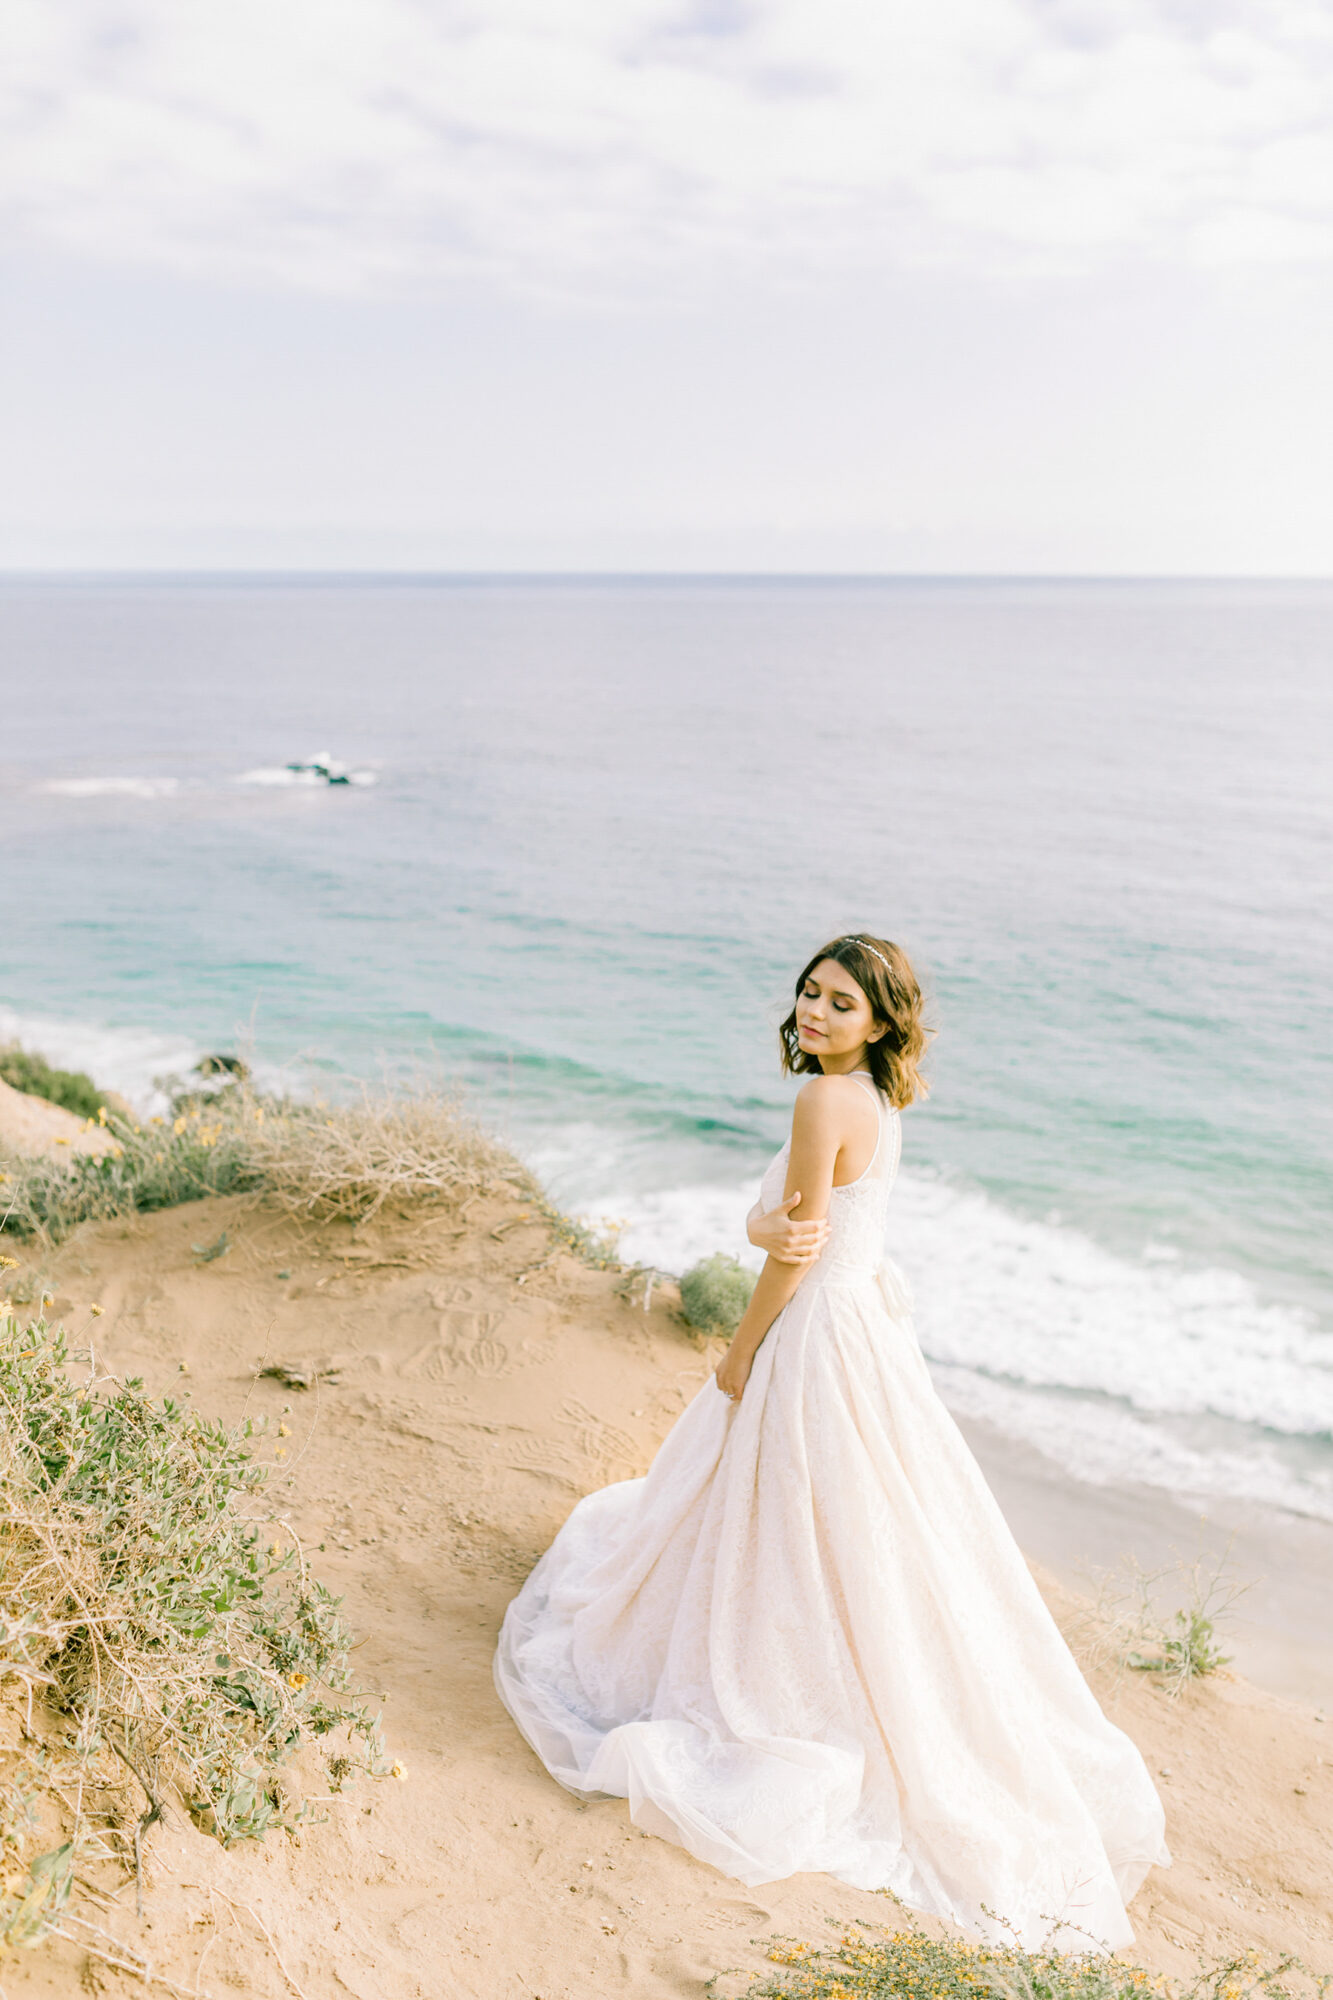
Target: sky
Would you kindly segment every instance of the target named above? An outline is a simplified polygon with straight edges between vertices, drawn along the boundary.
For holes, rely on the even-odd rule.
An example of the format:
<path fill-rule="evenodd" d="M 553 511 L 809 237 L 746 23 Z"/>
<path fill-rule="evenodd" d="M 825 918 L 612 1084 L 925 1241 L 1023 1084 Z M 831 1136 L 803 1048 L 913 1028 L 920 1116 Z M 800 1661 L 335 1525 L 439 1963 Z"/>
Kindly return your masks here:
<path fill-rule="evenodd" d="M 1324 575 L 1333 570 L 1333 9 L 1296 0 L 480 0 L 5 0 L 0 38 L 0 567 L 664 570 Z"/>

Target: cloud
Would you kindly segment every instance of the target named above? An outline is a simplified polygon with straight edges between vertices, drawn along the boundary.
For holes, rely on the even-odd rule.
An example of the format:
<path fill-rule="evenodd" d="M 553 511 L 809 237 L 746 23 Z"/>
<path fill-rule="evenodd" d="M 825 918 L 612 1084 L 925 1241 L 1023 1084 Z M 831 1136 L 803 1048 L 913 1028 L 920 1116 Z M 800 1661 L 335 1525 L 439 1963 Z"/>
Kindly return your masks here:
<path fill-rule="evenodd" d="M 1128 256 L 1210 264 L 1327 261 L 1333 249 L 1333 15 L 1303 0 L 693 0 L 209 0 L 9 0 L 0 32 L 0 121 L 6 135 L 0 222 L 9 241 L 260 282 L 353 291 L 418 288 L 464 274 L 525 287 L 621 296 L 681 287 L 739 265 L 779 274 L 940 264 L 1085 267 Z"/>

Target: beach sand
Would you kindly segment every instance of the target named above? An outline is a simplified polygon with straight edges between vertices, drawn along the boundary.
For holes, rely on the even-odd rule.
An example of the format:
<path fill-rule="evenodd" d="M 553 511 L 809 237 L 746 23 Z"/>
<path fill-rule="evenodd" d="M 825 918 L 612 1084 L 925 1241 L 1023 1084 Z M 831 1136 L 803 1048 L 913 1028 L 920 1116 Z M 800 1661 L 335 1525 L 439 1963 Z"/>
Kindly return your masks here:
<path fill-rule="evenodd" d="M 495 1699 L 489 1661 L 504 1606 L 579 1494 L 641 1470 L 712 1362 L 679 1321 L 672 1287 L 622 1297 L 623 1278 L 551 1253 L 547 1228 L 509 1197 L 473 1202 L 465 1215 L 316 1226 L 221 1198 L 121 1224 L 91 1226 L 21 1278 L 48 1283 L 76 1343 L 94 1337 L 103 1362 L 231 1421 L 246 1411 L 275 1420 L 259 1454 L 274 1465 L 272 1495 L 364 1641 L 354 1658 L 366 1685 L 386 1691 L 385 1736 L 407 1779 L 360 1784 L 320 1806 L 324 1822 L 226 1853 L 177 1812 L 152 1838 L 143 1922 L 129 1887 L 103 1921 L 191 1994 L 457 2000 L 697 2000 L 714 1972 L 762 1967 L 769 1933 L 822 1938 L 828 1919 L 894 1920 L 886 1900 L 810 1875 L 751 1891 L 631 1826 L 622 1801 L 580 1804 L 548 1778 Z M 1096 1664 L 1088 1671 L 1105 1706 L 1141 1746 L 1166 1801 L 1174 1868 L 1154 1872 L 1133 1905 L 1137 1960 L 1156 1972 L 1191 1973 L 1198 1955 L 1249 1945 L 1297 1950 L 1318 1967 L 1333 1967 L 1333 1721 L 1318 1714 L 1332 1646 L 1315 1579 L 1328 1546 L 1299 1523 L 1249 1523 L 1237 1558 L 1263 1557 L 1271 1580 L 1249 1599 L 1245 1651 L 1254 1680 L 1217 1677 L 1172 1700 L 1141 1676 Z M 1196 1529 L 1226 1533 L 1156 1495 L 1071 1486 L 1035 1457 L 977 1430 L 972 1438 L 1059 1617 L 1086 1639 L 1088 1607 L 1070 1592 L 1081 1562 L 1196 1551 Z M 13 1996 L 128 1990 L 117 1974 L 83 1971 L 82 1954 L 60 1943 L 5 1964 L 3 1988 Z M 338 1377 L 303 1393 L 256 1374 L 267 1363 L 320 1364 Z M 191 1250 L 227 1229 L 232 1249 L 206 1265 Z M 274 1458 L 285 1412 L 287 1457 Z"/>

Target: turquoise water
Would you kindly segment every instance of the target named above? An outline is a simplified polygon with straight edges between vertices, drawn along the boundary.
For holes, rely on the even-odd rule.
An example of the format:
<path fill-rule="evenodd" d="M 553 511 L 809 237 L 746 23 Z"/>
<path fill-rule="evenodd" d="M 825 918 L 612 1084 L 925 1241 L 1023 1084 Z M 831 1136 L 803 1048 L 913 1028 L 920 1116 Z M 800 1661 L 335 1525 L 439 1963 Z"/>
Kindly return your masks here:
<path fill-rule="evenodd" d="M 292 581 L 12 583 L 0 590 L 4 892 L 0 1025 L 143 1096 L 155 1075 L 241 1037 L 303 1086 L 434 1067 L 457 1077 L 570 1204 L 628 1219 L 627 1249 L 672 1267 L 737 1236 L 750 1189 L 789 1112 L 772 1036 L 797 966 L 825 935 L 860 926 L 899 938 L 919 962 L 938 1025 L 931 1100 L 909 1117 L 894 1246 L 917 1280 L 922 1334 L 947 1395 L 1101 1478 L 1128 1470 L 1189 1491 L 1234 1490 L 1333 1515 L 1333 1272 L 1330 1268 L 1329 770 L 1333 587 L 1178 584 Z M 324 748 L 377 781 L 338 789 L 285 782 L 285 762 Z"/>

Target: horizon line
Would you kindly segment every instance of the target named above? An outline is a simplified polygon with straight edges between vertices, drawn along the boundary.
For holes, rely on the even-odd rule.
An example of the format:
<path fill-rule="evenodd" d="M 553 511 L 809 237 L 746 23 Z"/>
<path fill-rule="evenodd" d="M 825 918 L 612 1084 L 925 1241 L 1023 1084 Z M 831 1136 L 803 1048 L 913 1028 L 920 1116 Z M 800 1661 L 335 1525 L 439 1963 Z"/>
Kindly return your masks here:
<path fill-rule="evenodd" d="M 1333 573 L 1253 571 L 744 569 L 516 568 L 444 568 L 340 565 L 250 566 L 211 565 L 0 566 L 0 587 L 13 583 L 216 582 L 316 582 L 448 584 L 595 583 L 651 584 L 673 582 L 711 583 L 1016 584 L 1291 584 L 1324 585 L 1333 583 Z"/>

